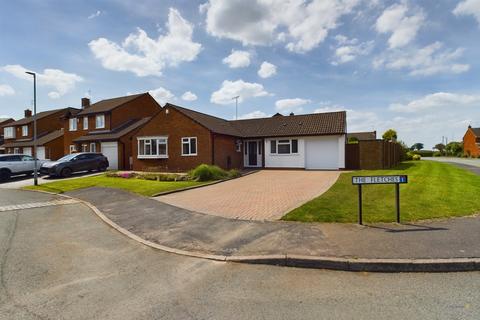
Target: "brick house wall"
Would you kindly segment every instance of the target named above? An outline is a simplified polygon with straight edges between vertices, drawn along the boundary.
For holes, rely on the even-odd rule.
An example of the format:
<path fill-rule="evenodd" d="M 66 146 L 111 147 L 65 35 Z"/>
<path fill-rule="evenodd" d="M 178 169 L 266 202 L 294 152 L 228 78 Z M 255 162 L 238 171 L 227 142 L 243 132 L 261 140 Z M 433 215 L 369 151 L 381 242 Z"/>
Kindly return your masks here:
<path fill-rule="evenodd" d="M 44 145 L 46 158 L 54 161 L 59 159 L 63 157 L 64 155 L 63 153 L 64 137 L 62 136 L 49 142 Z"/>
<path fill-rule="evenodd" d="M 236 143 L 239 138 L 223 135 L 213 134 L 214 147 L 213 151 L 214 157 L 214 164 L 226 169 L 239 168 L 243 168 L 243 148 L 241 147 L 239 152 L 236 151 Z"/>
<path fill-rule="evenodd" d="M 463 138 L 463 142 L 464 154 L 468 156 L 476 157 L 480 157 L 480 147 L 477 145 L 480 144 L 480 139 L 476 136 L 471 128 L 468 128 L 468 129 Z"/>
<path fill-rule="evenodd" d="M 133 170 L 140 171 L 159 171 L 180 172 L 189 170 L 203 163 L 212 164 L 212 137 L 210 131 L 175 109 L 171 108 L 164 108 L 154 117 L 137 131 L 132 140 L 133 166 Z M 138 159 L 138 137 L 146 137 L 149 136 L 168 136 L 168 159 Z M 197 137 L 197 156 L 182 156 L 182 145 L 181 141 L 182 137 Z"/>

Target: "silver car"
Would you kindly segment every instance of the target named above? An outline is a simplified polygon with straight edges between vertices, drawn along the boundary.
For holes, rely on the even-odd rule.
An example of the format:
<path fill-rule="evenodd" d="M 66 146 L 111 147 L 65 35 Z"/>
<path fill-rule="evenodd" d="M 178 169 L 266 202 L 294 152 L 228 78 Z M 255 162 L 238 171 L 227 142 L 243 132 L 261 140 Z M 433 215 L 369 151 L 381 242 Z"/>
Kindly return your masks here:
<path fill-rule="evenodd" d="M 29 155 L 19 154 L 2 154 L 0 157 L 0 181 L 8 180 L 11 176 L 20 175 L 24 174 L 29 175 L 33 174 L 35 166 L 34 163 L 35 162 L 33 157 Z M 37 170 L 39 170 L 41 166 L 45 161 L 37 160 Z"/>

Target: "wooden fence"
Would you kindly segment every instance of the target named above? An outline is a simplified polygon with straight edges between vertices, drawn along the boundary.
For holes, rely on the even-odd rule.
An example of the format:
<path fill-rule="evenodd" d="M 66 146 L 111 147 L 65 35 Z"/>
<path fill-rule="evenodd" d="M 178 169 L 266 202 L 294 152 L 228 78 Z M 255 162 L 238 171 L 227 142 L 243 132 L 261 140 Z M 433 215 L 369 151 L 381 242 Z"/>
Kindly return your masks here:
<path fill-rule="evenodd" d="M 347 144 L 346 147 L 346 160 L 345 158 L 346 169 L 353 170 L 363 169 L 367 170 L 388 169 L 393 167 L 400 163 L 401 155 L 401 147 L 398 143 L 381 140 L 371 140 L 367 141 L 359 141 L 358 144 Z"/>

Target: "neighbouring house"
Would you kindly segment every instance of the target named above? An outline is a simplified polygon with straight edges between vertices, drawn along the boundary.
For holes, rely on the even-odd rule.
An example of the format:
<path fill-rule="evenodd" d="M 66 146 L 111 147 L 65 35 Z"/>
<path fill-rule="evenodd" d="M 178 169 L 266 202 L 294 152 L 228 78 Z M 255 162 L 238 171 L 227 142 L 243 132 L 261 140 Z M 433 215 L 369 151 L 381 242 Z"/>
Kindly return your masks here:
<path fill-rule="evenodd" d="M 139 94 L 102 100 L 91 105 L 89 98 L 82 98 L 82 109 L 78 112 L 67 117 L 64 125 L 65 129 L 64 150 L 65 154 L 88 151 L 91 152 L 101 152 L 109 159 L 110 169 L 119 169 L 128 170 L 132 168 L 132 137 L 137 130 L 161 110 L 161 107 L 150 94 L 146 93 Z"/>
<path fill-rule="evenodd" d="M 375 140 L 377 139 L 377 135 L 376 131 L 371 131 L 373 132 L 357 132 L 347 133 L 347 142 L 356 141 L 368 141 Z"/>
<path fill-rule="evenodd" d="M 63 128 L 64 118 L 70 114 L 78 111 L 78 109 L 72 108 L 63 108 L 36 113 L 37 127 L 37 148 L 36 157 L 39 159 L 46 159 L 57 160 L 63 156 L 64 132 Z M 34 156 L 34 118 L 31 110 L 26 109 L 24 118 L 10 123 L 3 128 L 4 138 L 5 140 L 4 145 L 6 153 L 20 153 Z"/>
<path fill-rule="evenodd" d="M 336 112 L 285 116 L 278 114 L 269 118 L 230 121 L 167 103 L 158 114 L 144 124 L 136 133 L 132 142 L 134 170 L 185 171 L 203 163 L 217 165 L 225 169 L 236 168 L 287 168 L 310 169 L 341 169 L 345 167 L 346 112 Z"/>
<path fill-rule="evenodd" d="M 480 128 L 474 128 L 471 126 L 469 126 L 463 138 L 463 144 L 464 154 L 468 156 L 475 157 L 480 157 Z"/>
<path fill-rule="evenodd" d="M 16 121 L 12 118 L 0 118 L 0 154 L 1 154 L 5 153 L 4 140 L 4 134 L 3 127 L 7 125 L 7 124 Z"/>

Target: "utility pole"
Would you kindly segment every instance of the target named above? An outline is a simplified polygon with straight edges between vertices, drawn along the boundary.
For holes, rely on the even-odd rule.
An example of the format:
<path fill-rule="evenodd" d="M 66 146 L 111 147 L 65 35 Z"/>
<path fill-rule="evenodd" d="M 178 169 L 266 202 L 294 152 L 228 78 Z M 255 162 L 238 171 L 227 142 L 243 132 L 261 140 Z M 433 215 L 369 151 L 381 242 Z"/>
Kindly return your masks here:
<path fill-rule="evenodd" d="M 34 165 L 34 185 L 37 186 L 38 184 L 38 180 L 37 159 L 37 126 L 36 105 L 36 73 L 27 71 L 26 73 L 33 76 L 34 86 L 33 85 L 34 93 L 34 112 L 33 116 L 34 122 L 34 143 L 33 147 Z"/>
<path fill-rule="evenodd" d="M 236 96 L 232 98 L 232 100 L 235 99 L 236 103 L 236 118 L 234 119 L 238 120 L 238 100 L 240 96 Z"/>

